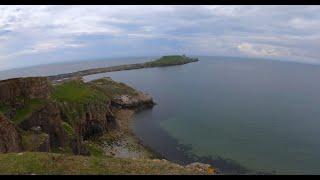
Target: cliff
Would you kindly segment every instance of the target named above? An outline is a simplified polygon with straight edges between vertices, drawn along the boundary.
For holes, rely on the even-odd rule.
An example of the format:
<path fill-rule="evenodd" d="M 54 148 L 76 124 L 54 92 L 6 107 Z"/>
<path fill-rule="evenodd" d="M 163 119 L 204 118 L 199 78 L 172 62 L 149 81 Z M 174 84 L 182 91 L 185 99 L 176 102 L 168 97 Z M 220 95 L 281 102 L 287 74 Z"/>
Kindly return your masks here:
<path fill-rule="evenodd" d="M 14 152 L 18 152 L 22 151 L 21 136 L 18 132 L 14 124 L 7 119 L 1 112 L 0 114 L 0 153 Z"/>
<path fill-rule="evenodd" d="M 27 99 L 46 99 L 49 97 L 50 93 L 50 84 L 47 78 L 41 77 L 33 77 L 31 78 L 18 78 L 1 81 L 0 82 L 0 106 L 9 105 L 13 106 L 17 106 L 24 105 L 24 100 Z"/>
<path fill-rule="evenodd" d="M 119 108 L 124 108 L 128 107 L 133 108 L 143 107 L 143 105 L 152 106 L 153 102 L 152 98 L 141 98 L 145 95 L 122 83 L 115 82 L 110 79 L 103 79 L 85 83 L 80 79 L 73 79 L 53 87 L 47 79 L 48 78 L 38 77 L 32 78 L 19 78 L 0 81 L 0 93 L 1 130 L 1 134 L 5 134 L 0 141 L 1 152 L 36 151 L 44 151 L 61 152 L 85 155 L 90 155 L 90 150 L 83 141 L 95 139 L 103 135 L 109 131 L 118 129 L 118 123 L 112 109 Z M 134 100 L 129 103 L 122 103 L 119 107 L 113 102 L 120 96 L 127 96 Z"/>
<path fill-rule="evenodd" d="M 63 122 L 60 115 L 60 111 L 58 107 L 55 103 L 51 102 L 48 102 L 40 108 L 35 110 L 27 117 L 21 122 L 17 126 L 23 130 L 27 131 L 35 129 L 38 129 L 39 132 L 46 133 L 48 136 L 50 147 L 54 148 L 55 147 L 65 147 L 67 144 L 67 134 L 64 130 L 62 123 Z M 46 148 L 49 149 L 51 148 Z"/>
<path fill-rule="evenodd" d="M 213 174 L 212 168 L 202 164 L 193 164 L 186 166 L 182 166 L 164 160 L 138 159 L 131 159 L 111 157 L 107 157 L 100 142 L 106 139 L 118 138 L 113 133 L 118 133 L 127 129 L 115 114 L 123 109 L 138 110 L 156 105 L 151 96 L 136 90 L 123 83 L 116 82 L 109 78 L 104 78 L 86 83 L 78 78 L 73 78 L 53 86 L 46 77 L 35 77 L 31 78 L 19 78 L 2 81 L 0 83 L 0 153 L 14 153 L 12 154 L 0 154 L 0 174 L 79 174 L 83 173 L 90 174 Z M 72 156 L 74 155 L 85 155 L 83 156 Z"/>
<path fill-rule="evenodd" d="M 62 127 L 62 121 L 60 117 L 60 111 L 55 103 L 51 102 L 50 97 L 53 88 L 47 78 L 41 77 L 31 77 L 29 78 L 18 78 L 0 81 L 0 110 L 11 125 L 13 129 L 17 129 L 18 131 L 11 131 L 18 134 L 16 140 L 21 146 L 19 148 L 9 149 L 8 152 L 13 152 L 18 151 L 15 149 L 33 151 L 48 151 L 54 147 L 64 147 L 67 136 Z M 38 128 L 37 132 L 33 131 Z M 4 135 L 8 133 L 0 133 Z"/>

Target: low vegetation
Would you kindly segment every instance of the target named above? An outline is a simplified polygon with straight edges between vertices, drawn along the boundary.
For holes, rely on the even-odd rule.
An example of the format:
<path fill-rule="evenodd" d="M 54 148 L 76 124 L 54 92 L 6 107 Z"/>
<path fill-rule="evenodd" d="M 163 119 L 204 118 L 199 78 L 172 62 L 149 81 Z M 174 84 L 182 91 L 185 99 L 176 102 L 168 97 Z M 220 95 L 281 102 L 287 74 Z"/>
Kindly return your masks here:
<path fill-rule="evenodd" d="M 93 156 L 89 157 L 50 153 L 30 152 L 26 152 L 24 153 L 16 153 L 0 154 L 0 174 L 34 174 L 57 175 L 92 174 L 97 175 L 106 174 L 110 175 L 115 174 L 165 174 L 206 174 L 211 172 L 201 172 L 190 168 L 186 168 L 169 162 L 160 160 L 138 159 L 115 158 L 111 157 L 97 157 Z"/>
<path fill-rule="evenodd" d="M 90 153 L 91 156 L 100 157 L 105 157 L 104 151 L 101 145 L 98 144 L 98 142 L 87 141 L 86 140 L 85 145 Z"/>
<path fill-rule="evenodd" d="M 55 86 L 51 96 L 51 100 L 52 100 L 58 104 L 63 113 L 66 117 L 64 120 L 70 124 L 72 128 L 74 122 L 78 120 L 84 112 L 87 105 L 92 104 L 99 104 L 104 105 L 110 98 L 101 91 L 85 83 L 81 80 L 75 79 L 76 80 L 71 80 Z M 67 128 L 65 123 L 65 128 Z"/>
<path fill-rule="evenodd" d="M 123 83 L 114 81 L 110 78 L 106 77 L 106 78 L 97 79 L 90 82 L 89 83 L 91 86 L 93 88 L 104 93 L 104 95 L 109 97 L 110 99 L 118 95 L 126 94 L 131 95 L 137 95 L 137 94 L 136 90 L 129 86 Z"/>
<path fill-rule="evenodd" d="M 85 83 L 80 80 L 72 80 L 56 86 L 54 86 L 54 90 L 52 96 L 53 99 L 57 101 L 64 102 L 87 103 L 86 102 L 93 100 L 104 98 L 106 98 L 106 96 L 101 92 L 93 88 L 91 88 L 85 84 Z"/>
<path fill-rule="evenodd" d="M 74 130 L 71 125 L 70 125 L 66 122 L 62 122 L 62 126 L 67 134 L 68 134 L 69 137 L 71 137 L 75 134 Z"/>
<path fill-rule="evenodd" d="M 9 106 L 0 106 L 0 113 L 4 113 L 8 111 L 10 108 Z"/>
<path fill-rule="evenodd" d="M 17 110 L 15 114 L 15 115 L 12 120 L 14 123 L 18 124 L 20 123 L 31 115 L 32 115 L 32 113 L 45 105 L 48 101 L 44 99 L 29 99 L 31 100 L 27 100 L 23 108 Z"/>

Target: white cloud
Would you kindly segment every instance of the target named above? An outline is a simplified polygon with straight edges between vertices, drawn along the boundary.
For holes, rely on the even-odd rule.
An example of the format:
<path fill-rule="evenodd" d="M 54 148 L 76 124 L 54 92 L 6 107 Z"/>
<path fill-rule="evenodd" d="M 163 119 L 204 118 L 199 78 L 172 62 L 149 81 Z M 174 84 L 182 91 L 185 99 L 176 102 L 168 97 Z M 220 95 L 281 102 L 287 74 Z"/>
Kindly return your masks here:
<path fill-rule="evenodd" d="M 242 43 L 237 46 L 240 52 L 244 53 L 248 55 L 261 56 L 290 56 L 291 54 L 289 50 L 285 48 L 281 47 L 278 47 L 269 45 L 259 44 L 246 43 Z"/>
<path fill-rule="evenodd" d="M 65 49 L 75 49 L 87 46 L 99 46 L 98 42 L 109 41 L 109 37 L 113 38 L 111 42 L 116 46 L 124 46 L 130 43 L 129 51 L 132 44 L 138 44 L 143 41 L 142 45 L 153 40 L 161 42 L 166 41 L 167 45 L 158 45 L 173 52 L 177 50 L 199 54 L 203 53 L 207 55 L 224 54 L 244 54 L 252 56 L 294 56 L 314 58 L 320 57 L 320 52 L 317 50 L 320 44 L 320 7 L 314 6 L 0 6 L 0 59 L 7 59 L 22 58 L 26 55 L 37 55 L 43 53 L 59 51 Z M 108 49 L 104 49 L 105 53 L 108 54 Z M 146 51 L 145 46 L 140 51 Z M 138 45 L 134 49 L 139 49 Z M 172 42 L 172 45 L 167 42 Z"/>
<path fill-rule="evenodd" d="M 308 29 L 313 28 L 311 29 L 318 28 L 320 27 L 320 19 L 307 19 L 299 17 L 297 17 L 290 20 L 289 25 L 293 27 L 293 28 L 300 29 Z"/>
<path fill-rule="evenodd" d="M 27 49 L 25 49 L 1 56 L 0 57 L 1 58 L 3 59 L 16 57 L 25 55 L 36 54 L 54 51 L 61 49 L 68 48 L 80 48 L 85 46 L 85 44 L 81 43 L 76 43 L 69 40 L 61 40 L 63 39 L 57 40 L 47 40 L 43 42 L 38 42 L 29 48 Z"/>

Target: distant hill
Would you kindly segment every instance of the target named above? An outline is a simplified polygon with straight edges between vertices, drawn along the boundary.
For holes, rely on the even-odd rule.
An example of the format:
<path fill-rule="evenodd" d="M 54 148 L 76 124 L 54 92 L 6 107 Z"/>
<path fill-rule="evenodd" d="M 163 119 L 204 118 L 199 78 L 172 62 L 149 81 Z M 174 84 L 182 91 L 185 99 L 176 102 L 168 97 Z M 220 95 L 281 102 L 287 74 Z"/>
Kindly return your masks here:
<path fill-rule="evenodd" d="M 104 73 L 109 72 L 120 71 L 138 69 L 157 67 L 170 66 L 187 64 L 188 63 L 199 61 L 198 58 L 191 58 L 184 55 L 172 55 L 168 56 L 164 56 L 157 60 L 143 63 L 129 64 L 113 66 L 98 68 L 84 70 L 70 73 L 54 75 L 52 76 L 48 76 L 49 80 L 53 82 L 54 83 L 59 83 L 63 80 L 65 80 L 69 79 L 73 77 L 81 77 L 93 74 Z"/>
<path fill-rule="evenodd" d="M 157 60 L 145 63 L 148 66 L 154 67 L 159 66 L 166 66 L 179 65 L 193 62 L 200 61 L 196 58 L 191 58 L 184 55 L 172 55 L 168 56 L 164 56 Z"/>

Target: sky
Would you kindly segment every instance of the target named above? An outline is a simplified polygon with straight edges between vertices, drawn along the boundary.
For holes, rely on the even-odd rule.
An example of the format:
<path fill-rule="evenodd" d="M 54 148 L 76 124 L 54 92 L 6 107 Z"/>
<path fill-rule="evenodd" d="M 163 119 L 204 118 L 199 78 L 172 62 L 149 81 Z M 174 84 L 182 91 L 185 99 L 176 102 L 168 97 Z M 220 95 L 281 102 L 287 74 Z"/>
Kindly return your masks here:
<path fill-rule="evenodd" d="M 213 5 L 205 6 L 196 5 L 184 6 L 148 6 L 144 5 L 138 6 L 60 6 L 38 6 L 0 6 L 0 70 L 43 64 L 87 59 L 137 56 L 157 56 L 173 54 L 216 56 L 239 56 L 259 58 L 268 58 L 306 63 L 320 63 L 320 6 L 217 6 Z"/>

